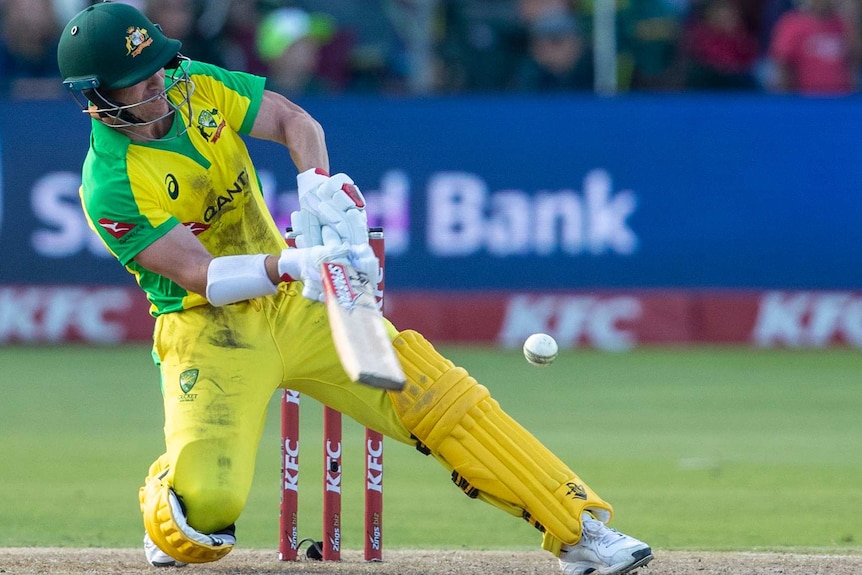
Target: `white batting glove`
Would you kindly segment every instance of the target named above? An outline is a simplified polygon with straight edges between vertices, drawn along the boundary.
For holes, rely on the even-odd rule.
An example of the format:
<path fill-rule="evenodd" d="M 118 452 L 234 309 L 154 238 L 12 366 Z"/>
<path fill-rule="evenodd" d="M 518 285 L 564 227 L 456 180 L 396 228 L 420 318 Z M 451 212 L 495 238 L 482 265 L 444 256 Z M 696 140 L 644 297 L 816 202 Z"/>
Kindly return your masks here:
<path fill-rule="evenodd" d="M 378 311 L 382 311 L 382 290 L 379 289 L 379 285 L 383 278 L 383 272 L 378 259 L 370 245 L 367 243 L 349 246 L 351 247 L 348 260 L 351 265 L 360 275 L 364 276 L 371 285 L 372 292 L 376 297 Z"/>
<path fill-rule="evenodd" d="M 306 210 L 292 211 L 290 216 L 291 226 L 295 244 L 297 248 L 307 248 L 324 245 L 321 234 L 321 225 L 316 216 Z"/>
<path fill-rule="evenodd" d="M 321 168 L 313 168 L 302 172 L 297 175 L 298 195 L 300 199 L 311 193 L 330 178 L 329 174 Z"/>
<path fill-rule="evenodd" d="M 370 288 L 376 299 L 378 311 L 382 311 L 382 292 L 379 288 L 383 272 L 378 259 L 368 242 L 349 246 L 349 251 L 345 261 L 351 265 L 363 279 L 370 284 Z M 335 245 L 341 241 L 336 232 L 330 226 L 322 226 L 322 238 L 326 245 Z"/>
<path fill-rule="evenodd" d="M 356 245 L 368 243 L 368 236 L 367 215 L 365 209 L 365 200 L 359 189 L 350 177 L 345 174 L 341 173 L 332 176 L 321 183 L 309 193 L 300 194 L 300 201 L 301 211 L 306 211 L 316 217 L 320 224 L 330 227 L 336 231 L 341 240 L 351 245 Z"/>
<path fill-rule="evenodd" d="M 291 225 L 296 247 L 301 248 L 306 248 L 323 245 L 321 234 L 321 222 L 314 213 L 306 209 L 302 209 L 291 213 Z M 318 168 L 312 168 L 297 175 L 298 194 L 301 206 L 305 198 L 329 179 L 329 175 L 325 170 Z"/>
<path fill-rule="evenodd" d="M 290 248 L 283 250 L 278 262 L 278 271 L 284 280 L 301 280 L 304 284 L 302 295 L 307 299 L 324 302 L 324 294 L 320 272 L 320 267 L 323 262 L 349 258 L 350 250 L 348 244 L 331 242 L 327 244 L 306 248 Z"/>

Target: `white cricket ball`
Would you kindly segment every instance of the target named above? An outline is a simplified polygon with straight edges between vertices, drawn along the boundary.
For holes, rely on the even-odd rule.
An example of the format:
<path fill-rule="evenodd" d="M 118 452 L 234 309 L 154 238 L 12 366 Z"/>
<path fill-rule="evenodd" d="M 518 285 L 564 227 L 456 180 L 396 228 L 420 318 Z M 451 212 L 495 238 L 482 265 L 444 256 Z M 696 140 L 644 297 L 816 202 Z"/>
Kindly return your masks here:
<path fill-rule="evenodd" d="M 523 352 L 526 359 L 529 363 L 535 366 L 546 366 L 553 362 L 558 353 L 558 344 L 552 336 L 542 333 L 536 333 L 528 337 L 523 346 Z"/>

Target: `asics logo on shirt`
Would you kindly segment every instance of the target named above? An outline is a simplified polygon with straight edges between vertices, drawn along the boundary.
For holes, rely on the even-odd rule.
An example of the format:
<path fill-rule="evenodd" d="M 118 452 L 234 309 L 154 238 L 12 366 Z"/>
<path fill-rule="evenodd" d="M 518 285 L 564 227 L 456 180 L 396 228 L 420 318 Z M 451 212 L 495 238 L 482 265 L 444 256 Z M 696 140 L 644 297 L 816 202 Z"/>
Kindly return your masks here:
<path fill-rule="evenodd" d="M 179 196 L 179 184 L 176 177 L 170 173 L 165 176 L 165 182 L 167 190 L 169 196 L 172 200 L 176 200 Z"/>

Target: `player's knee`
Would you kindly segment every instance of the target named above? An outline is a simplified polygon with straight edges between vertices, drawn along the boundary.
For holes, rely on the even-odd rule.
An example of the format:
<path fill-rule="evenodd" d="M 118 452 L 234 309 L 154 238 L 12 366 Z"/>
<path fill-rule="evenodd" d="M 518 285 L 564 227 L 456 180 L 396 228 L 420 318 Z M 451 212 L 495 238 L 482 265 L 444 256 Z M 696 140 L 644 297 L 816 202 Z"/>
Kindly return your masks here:
<path fill-rule="evenodd" d="M 194 527 L 188 522 L 184 505 L 166 481 L 164 475 L 149 478 L 139 493 L 145 529 L 154 543 L 165 553 L 179 561 L 187 563 L 203 563 L 218 560 L 231 551 L 236 542 L 231 523 L 227 523 L 215 528 L 207 527 Z"/>
<path fill-rule="evenodd" d="M 235 523 L 239 517 L 246 502 L 235 490 L 214 486 L 210 484 L 202 483 L 190 486 L 184 484 L 178 494 L 185 509 L 188 523 L 195 529 L 204 533 L 213 533 Z"/>
<path fill-rule="evenodd" d="M 442 441 L 448 438 L 453 429 L 458 426 L 469 411 L 490 398 L 490 393 L 464 370 L 439 354 L 421 334 L 408 330 L 400 334 L 394 342 L 397 354 L 408 380 L 404 390 L 391 396 L 396 413 L 411 433 L 432 450 L 436 451 Z"/>

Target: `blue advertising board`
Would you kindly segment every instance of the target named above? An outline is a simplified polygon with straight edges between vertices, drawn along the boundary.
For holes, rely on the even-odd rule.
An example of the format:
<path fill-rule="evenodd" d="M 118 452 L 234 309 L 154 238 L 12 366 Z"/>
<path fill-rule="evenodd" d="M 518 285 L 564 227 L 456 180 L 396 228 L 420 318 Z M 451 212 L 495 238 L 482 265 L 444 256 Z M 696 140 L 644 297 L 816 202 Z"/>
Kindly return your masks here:
<path fill-rule="evenodd" d="M 646 288 L 859 289 L 862 282 L 862 98 L 825 99 L 767 96 L 662 95 L 609 98 L 570 95 L 542 97 L 505 96 L 405 99 L 370 97 L 301 100 L 326 129 L 333 170 L 349 173 L 367 196 L 372 224 L 385 226 L 387 241 L 387 289 L 465 290 Z M 0 186 L 0 284 L 130 284 L 132 278 L 108 256 L 87 227 L 77 202 L 78 172 L 86 152 L 89 123 L 72 102 L 0 102 Z M 273 143 L 249 140 L 268 199 L 279 224 L 285 226 L 295 202 L 295 170 L 285 149 Z"/>

